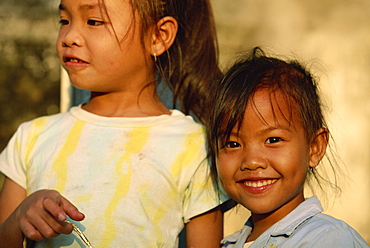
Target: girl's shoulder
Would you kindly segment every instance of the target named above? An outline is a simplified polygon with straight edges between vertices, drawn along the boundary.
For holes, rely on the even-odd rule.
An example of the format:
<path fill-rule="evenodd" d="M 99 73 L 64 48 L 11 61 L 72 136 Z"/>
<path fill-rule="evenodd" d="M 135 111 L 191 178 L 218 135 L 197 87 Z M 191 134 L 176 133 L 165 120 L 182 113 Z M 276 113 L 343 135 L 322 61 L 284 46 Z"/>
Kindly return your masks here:
<path fill-rule="evenodd" d="M 191 134 L 196 136 L 198 135 L 205 136 L 205 127 L 194 119 L 194 117 L 190 115 L 187 115 L 176 109 L 171 110 L 171 115 L 165 115 L 156 117 L 150 122 L 150 125 L 155 125 L 157 129 L 165 129 L 170 133 L 187 135 Z"/>
<path fill-rule="evenodd" d="M 315 215 L 308 223 L 315 227 L 317 229 L 324 233 L 327 232 L 339 232 L 342 230 L 349 233 L 356 232 L 352 227 L 345 222 L 332 216 L 322 213 L 318 213 L 320 214 Z"/>
<path fill-rule="evenodd" d="M 319 213 L 311 218 L 307 223 L 305 230 L 307 231 L 307 235 L 312 237 L 312 247 L 370 247 L 367 243 L 361 236 L 358 232 L 345 222 L 332 216 L 323 213 Z M 314 245 L 317 244 L 317 246 Z"/>
<path fill-rule="evenodd" d="M 54 124 L 59 122 L 60 120 L 69 115 L 69 113 L 67 112 L 65 113 L 59 113 L 51 115 L 41 116 L 31 120 L 24 122 L 20 125 L 18 129 L 22 130 L 37 129 L 41 128 L 41 126 L 44 130 L 47 126 L 50 126 Z"/>
<path fill-rule="evenodd" d="M 359 234 L 359 233 L 346 223 L 329 215 L 322 213 L 323 210 L 320 202 L 316 196 L 307 199 L 284 218 L 274 225 L 257 239 L 262 242 L 268 239 L 272 242 L 275 241 L 281 246 L 294 247 L 369 247 L 363 238 Z"/>
<path fill-rule="evenodd" d="M 45 133 L 54 133 L 54 135 L 58 133 L 58 130 L 63 130 L 67 125 L 71 125 L 77 120 L 71 116 L 70 112 L 63 112 L 65 113 L 60 113 L 49 115 L 41 116 L 31 120 L 21 123 L 13 136 L 15 137 L 23 143 L 26 140 L 31 140 Z"/>
<path fill-rule="evenodd" d="M 171 115 L 169 115 L 173 118 L 183 119 L 185 121 L 189 123 L 201 125 L 195 121 L 194 117 L 190 115 L 186 115 L 181 111 L 177 109 L 172 109 L 171 111 L 170 109 Z"/>

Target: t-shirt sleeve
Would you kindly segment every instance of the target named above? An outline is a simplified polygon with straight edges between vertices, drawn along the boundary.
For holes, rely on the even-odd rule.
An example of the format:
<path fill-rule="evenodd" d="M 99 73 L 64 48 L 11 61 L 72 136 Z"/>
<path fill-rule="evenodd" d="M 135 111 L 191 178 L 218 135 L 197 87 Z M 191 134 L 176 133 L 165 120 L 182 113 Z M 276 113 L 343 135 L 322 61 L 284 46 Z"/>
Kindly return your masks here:
<path fill-rule="evenodd" d="M 191 218 L 206 212 L 216 207 L 230 198 L 224 194 L 216 189 L 213 184 L 212 180 L 210 176 L 210 170 L 208 162 L 205 158 L 195 172 L 187 189 L 186 188 L 184 203 L 184 212 L 183 214 L 185 223 L 189 222 Z"/>
<path fill-rule="evenodd" d="M 12 137 L 7 145 L 0 155 L 0 170 L 4 175 L 12 180 L 18 184 L 22 187 L 26 189 L 26 170 L 25 165 L 21 158 L 21 138 L 22 130 L 20 126 L 17 131 Z"/>

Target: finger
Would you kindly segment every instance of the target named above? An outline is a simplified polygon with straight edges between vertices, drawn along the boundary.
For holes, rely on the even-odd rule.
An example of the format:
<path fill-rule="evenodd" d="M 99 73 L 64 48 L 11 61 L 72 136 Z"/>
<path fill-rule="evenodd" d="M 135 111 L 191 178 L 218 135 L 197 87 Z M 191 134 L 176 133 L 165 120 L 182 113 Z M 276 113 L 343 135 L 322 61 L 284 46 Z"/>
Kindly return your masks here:
<path fill-rule="evenodd" d="M 45 238 L 42 235 L 32 224 L 28 223 L 24 223 L 21 225 L 21 229 L 23 233 L 28 239 L 36 241 L 39 241 Z"/>
<path fill-rule="evenodd" d="M 61 205 L 64 210 L 69 217 L 74 220 L 79 221 L 83 220 L 85 217 L 83 213 L 78 210 L 76 206 L 75 206 L 69 201 L 65 198 L 62 198 Z"/>
<path fill-rule="evenodd" d="M 45 239 L 48 239 L 53 238 L 59 235 L 61 233 L 56 232 L 50 225 L 41 219 L 39 219 L 39 221 L 34 225 L 28 222 L 23 225 L 22 230 L 22 231 L 27 238 L 31 240 L 38 241 Z"/>
<path fill-rule="evenodd" d="M 48 212 L 47 211 L 40 214 L 39 217 L 32 220 L 32 223 L 34 223 L 35 227 L 41 234 L 44 238 L 52 238 L 57 236 L 62 233 L 64 234 L 68 234 L 72 232 L 72 229 L 67 225 L 63 222 L 59 221 L 53 216 Z"/>
<path fill-rule="evenodd" d="M 44 208 L 48 211 L 56 218 L 60 221 L 63 222 L 67 219 L 67 215 L 72 219 L 78 221 L 80 221 L 84 219 L 84 214 L 79 211 L 71 202 L 62 196 L 58 193 L 59 198 L 53 195 L 44 198 Z"/>
<path fill-rule="evenodd" d="M 45 213 L 41 215 L 41 216 L 43 220 L 55 233 L 60 234 L 69 234 L 73 231 L 73 227 L 72 227 L 66 223 L 65 224 L 66 217 L 66 213 L 63 208 L 63 204 L 58 205 L 57 202 L 58 200 L 62 202 L 64 198 L 62 196 L 61 198 L 56 201 L 55 199 L 51 198 L 45 198 L 43 202 L 43 206 L 46 211 Z M 45 229 L 46 235 L 53 235 L 48 231 L 50 230 Z"/>
<path fill-rule="evenodd" d="M 61 222 L 64 222 L 66 219 L 66 213 L 60 205 L 61 199 L 57 199 L 49 197 L 45 197 L 45 198 L 42 203 L 44 209 L 49 213 L 55 218 Z"/>
<path fill-rule="evenodd" d="M 73 231 L 73 227 L 64 221 L 61 221 L 56 218 L 50 214 L 46 214 L 48 215 L 42 215 L 42 217 L 44 221 L 57 235 L 62 234 L 69 234 Z M 45 229 L 45 231 L 41 233 L 47 232 L 46 235 L 54 235 L 51 233 L 49 233 L 49 230 Z"/>
<path fill-rule="evenodd" d="M 56 232 L 53 228 L 48 225 L 46 225 L 41 229 L 39 231 L 44 238 L 45 239 L 50 239 L 58 236 L 62 233 L 59 232 Z"/>

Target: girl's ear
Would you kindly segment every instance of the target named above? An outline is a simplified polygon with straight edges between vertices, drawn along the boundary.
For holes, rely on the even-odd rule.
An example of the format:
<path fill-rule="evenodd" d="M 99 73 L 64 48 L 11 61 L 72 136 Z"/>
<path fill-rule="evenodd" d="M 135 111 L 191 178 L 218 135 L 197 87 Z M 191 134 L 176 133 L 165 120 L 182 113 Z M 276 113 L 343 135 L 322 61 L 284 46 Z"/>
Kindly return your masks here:
<path fill-rule="evenodd" d="M 174 18 L 170 16 L 166 16 L 159 20 L 157 24 L 156 29 L 153 33 L 151 39 L 151 46 L 147 48 L 151 49 L 150 54 L 153 56 L 158 56 L 162 54 L 168 49 L 172 46 L 176 37 L 178 29 L 178 24 L 175 18 Z"/>
<path fill-rule="evenodd" d="M 311 143 L 310 150 L 310 157 L 309 166 L 313 168 L 317 166 L 325 154 L 329 139 L 329 133 L 328 129 L 324 128 L 319 128 L 321 129 L 318 129 Z"/>

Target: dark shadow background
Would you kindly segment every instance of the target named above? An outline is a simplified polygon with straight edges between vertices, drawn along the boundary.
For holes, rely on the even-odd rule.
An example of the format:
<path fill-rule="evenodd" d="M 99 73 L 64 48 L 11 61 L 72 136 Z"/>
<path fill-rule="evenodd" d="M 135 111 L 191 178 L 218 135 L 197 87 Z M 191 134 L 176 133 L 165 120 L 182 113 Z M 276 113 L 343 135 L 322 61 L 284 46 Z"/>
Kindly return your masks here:
<path fill-rule="evenodd" d="M 42 115 L 51 114 L 59 112 L 60 91 L 59 90 L 60 70 L 59 61 L 56 55 L 55 44 L 58 26 L 57 21 L 56 9 L 50 5 L 50 1 L 22 0 L 21 2 L 14 0 L 1 0 L 0 5 L 0 118 L 0 151 L 4 148 L 11 136 L 16 130 L 20 123 Z"/>

